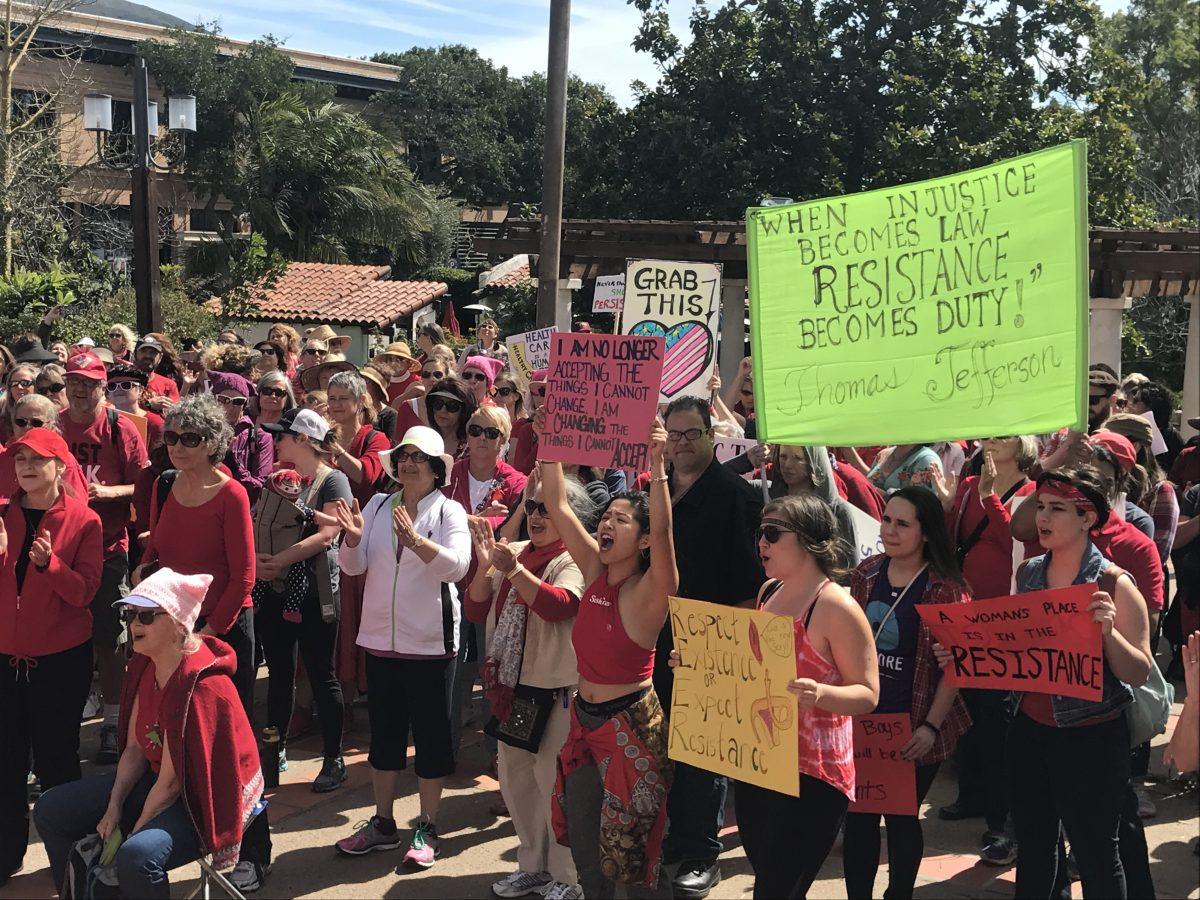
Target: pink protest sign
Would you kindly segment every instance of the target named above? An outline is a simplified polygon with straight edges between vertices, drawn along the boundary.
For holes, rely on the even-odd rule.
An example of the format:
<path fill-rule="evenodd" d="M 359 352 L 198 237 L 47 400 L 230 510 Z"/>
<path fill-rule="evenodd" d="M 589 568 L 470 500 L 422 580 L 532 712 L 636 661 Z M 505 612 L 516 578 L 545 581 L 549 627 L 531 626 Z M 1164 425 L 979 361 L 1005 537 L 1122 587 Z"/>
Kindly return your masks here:
<path fill-rule="evenodd" d="M 662 337 L 566 333 L 553 334 L 545 404 L 546 413 L 545 430 L 539 434 L 539 458 L 596 467 L 644 471 L 648 466 L 646 445 L 652 420 L 656 413 L 663 366 L 664 344 Z"/>

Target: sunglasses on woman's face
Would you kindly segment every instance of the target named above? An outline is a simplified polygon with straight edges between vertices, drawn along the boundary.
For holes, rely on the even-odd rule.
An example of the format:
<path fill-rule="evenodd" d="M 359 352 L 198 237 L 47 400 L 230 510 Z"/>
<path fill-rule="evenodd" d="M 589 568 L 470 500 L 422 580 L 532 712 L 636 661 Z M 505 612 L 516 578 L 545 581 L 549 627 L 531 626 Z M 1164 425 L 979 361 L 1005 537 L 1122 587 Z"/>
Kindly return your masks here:
<path fill-rule="evenodd" d="M 37 394 L 44 396 L 56 395 L 64 390 L 65 386 L 65 383 L 51 383 L 38 388 L 37 389 Z"/>
<path fill-rule="evenodd" d="M 105 389 L 110 393 L 121 391 L 129 391 L 141 386 L 138 382 L 130 381 L 118 381 L 114 382 L 108 382 Z"/>
<path fill-rule="evenodd" d="M 481 372 L 472 370 L 462 372 L 461 378 L 468 381 L 487 382 L 487 376 Z"/>
<path fill-rule="evenodd" d="M 426 380 L 439 380 L 445 377 L 445 373 L 441 371 L 430 370 L 421 372 L 421 377 Z"/>
<path fill-rule="evenodd" d="M 496 395 L 502 398 L 506 398 L 518 392 L 515 387 L 501 387 L 496 389 Z"/>
<path fill-rule="evenodd" d="M 409 451 L 397 450 L 391 455 L 397 465 L 409 462 L 416 464 L 427 462 L 432 458 L 427 454 L 419 450 Z"/>
<path fill-rule="evenodd" d="M 324 357 L 327 355 L 327 351 L 318 349 L 311 348 L 307 348 L 303 350 L 303 355 L 312 355 L 320 357 Z"/>
<path fill-rule="evenodd" d="M 218 395 L 217 399 L 220 404 L 225 405 L 245 406 L 248 402 L 248 398 L 237 396 L 231 397 L 223 395 Z"/>
<path fill-rule="evenodd" d="M 19 379 L 9 382 L 9 388 L 15 387 L 26 388 L 35 387 L 35 381 L 28 379 Z"/>
<path fill-rule="evenodd" d="M 18 417 L 13 419 L 14 424 L 20 428 L 40 428 L 45 426 L 45 422 L 42 420 L 34 418 L 26 418 Z"/>
<path fill-rule="evenodd" d="M 490 440 L 495 440 L 501 437 L 502 432 L 497 427 L 485 427 L 474 424 L 470 424 L 467 430 L 468 436 L 475 437 L 485 436 Z"/>
<path fill-rule="evenodd" d="M 794 529 L 778 524 L 765 524 L 759 526 L 756 532 L 756 540 L 761 540 L 765 539 L 769 544 L 774 544 L 778 542 L 784 533 L 796 533 Z"/>
<path fill-rule="evenodd" d="M 280 399 L 287 397 L 287 391 L 283 389 L 273 388 L 264 388 L 259 390 L 259 396 L 266 397 Z"/>
<path fill-rule="evenodd" d="M 158 616 L 166 615 L 166 611 L 141 608 L 126 605 L 121 608 L 120 613 L 120 618 L 123 623 L 130 624 L 136 620 L 136 621 L 143 625 L 148 626 L 153 624 Z"/>
<path fill-rule="evenodd" d="M 164 431 L 163 436 L 164 443 L 168 446 L 173 446 L 180 444 L 187 448 L 194 448 L 199 446 L 203 443 L 203 439 L 199 434 L 188 432 L 182 434 L 172 431 Z"/>
<path fill-rule="evenodd" d="M 427 402 L 430 411 L 435 413 L 441 410 L 444 410 L 450 413 L 460 413 L 463 407 L 462 401 L 446 399 L 438 397 L 432 397 Z"/>
<path fill-rule="evenodd" d="M 543 517 L 547 517 L 547 509 L 544 502 L 528 499 L 524 501 L 524 510 L 527 517 L 531 516 L 535 513 Z"/>
<path fill-rule="evenodd" d="M 546 388 L 544 385 L 539 387 L 531 388 L 531 395 L 540 398 L 544 398 L 546 393 Z"/>
<path fill-rule="evenodd" d="M 273 347 L 265 346 L 257 348 L 256 349 L 261 355 L 265 355 L 276 356 L 276 351 Z"/>

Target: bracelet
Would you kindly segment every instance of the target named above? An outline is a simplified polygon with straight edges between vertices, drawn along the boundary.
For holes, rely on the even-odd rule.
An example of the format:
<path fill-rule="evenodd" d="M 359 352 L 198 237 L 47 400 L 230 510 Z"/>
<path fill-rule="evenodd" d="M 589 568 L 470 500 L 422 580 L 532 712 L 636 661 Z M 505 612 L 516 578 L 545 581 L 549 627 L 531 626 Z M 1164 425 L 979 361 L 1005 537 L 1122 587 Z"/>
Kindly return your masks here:
<path fill-rule="evenodd" d="M 925 720 L 917 727 L 926 727 L 933 731 L 936 737 L 940 737 L 940 729 L 927 720 Z"/>
<path fill-rule="evenodd" d="M 653 477 L 650 479 L 651 483 L 665 483 L 669 481 L 669 476 L 663 475 L 664 476 Z"/>
<path fill-rule="evenodd" d="M 522 564 L 518 563 L 508 572 L 503 575 L 508 580 L 510 580 L 519 573 L 525 570 L 525 568 Z"/>

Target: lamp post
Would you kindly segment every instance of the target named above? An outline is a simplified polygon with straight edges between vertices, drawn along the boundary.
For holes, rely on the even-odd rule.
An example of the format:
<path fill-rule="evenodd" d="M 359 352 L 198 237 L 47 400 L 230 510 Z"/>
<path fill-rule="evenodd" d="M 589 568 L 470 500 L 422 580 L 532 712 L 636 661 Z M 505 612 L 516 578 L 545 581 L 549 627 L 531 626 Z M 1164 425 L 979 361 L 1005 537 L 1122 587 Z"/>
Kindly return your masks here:
<path fill-rule="evenodd" d="M 97 154 L 100 164 L 108 168 L 127 169 L 131 175 L 131 196 L 130 203 L 134 248 L 133 280 L 136 300 L 137 329 L 140 334 L 161 330 L 158 222 L 154 175 L 156 171 L 170 171 L 170 166 L 161 166 L 154 159 L 151 139 L 159 137 L 158 104 L 149 99 L 149 75 L 144 59 L 138 58 L 135 63 L 133 81 L 134 94 L 131 115 L 134 147 L 131 161 L 126 165 L 116 164 L 104 157 L 104 136 L 112 131 L 112 96 L 103 94 L 88 94 L 84 100 L 84 128 L 96 134 Z M 168 129 L 180 132 L 194 132 L 196 128 L 196 98 L 190 95 L 170 96 Z"/>

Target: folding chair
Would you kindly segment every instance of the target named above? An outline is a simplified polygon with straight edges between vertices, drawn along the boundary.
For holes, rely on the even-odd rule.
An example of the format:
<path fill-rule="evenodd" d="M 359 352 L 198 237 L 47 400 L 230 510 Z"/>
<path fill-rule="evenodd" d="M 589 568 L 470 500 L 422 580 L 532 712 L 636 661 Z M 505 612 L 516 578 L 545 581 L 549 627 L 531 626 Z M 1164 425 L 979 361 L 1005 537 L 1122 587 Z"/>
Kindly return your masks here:
<path fill-rule="evenodd" d="M 201 869 L 199 885 L 184 900 L 195 900 L 200 897 L 204 900 L 211 900 L 211 891 L 213 883 L 226 896 L 232 900 L 246 900 L 245 896 L 221 873 L 216 871 L 206 857 L 202 857 L 197 861 Z M 258 802 L 244 828 L 243 833 L 248 830 L 250 826 L 267 807 L 268 801 L 264 798 Z"/>

